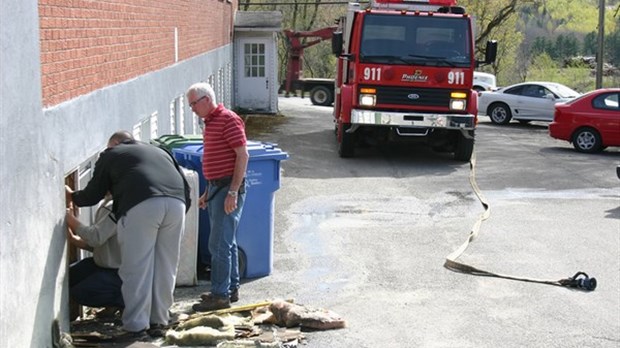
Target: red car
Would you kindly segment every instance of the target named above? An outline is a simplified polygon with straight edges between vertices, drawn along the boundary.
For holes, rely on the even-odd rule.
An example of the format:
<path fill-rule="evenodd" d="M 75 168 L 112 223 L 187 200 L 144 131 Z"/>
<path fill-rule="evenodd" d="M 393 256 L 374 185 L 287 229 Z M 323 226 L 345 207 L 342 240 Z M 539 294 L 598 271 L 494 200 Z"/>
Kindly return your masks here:
<path fill-rule="evenodd" d="M 549 135 L 554 138 L 571 142 L 577 151 L 587 153 L 597 153 L 609 146 L 620 146 L 620 88 L 607 88 L 592 91 L 568 102 L 555 104 L 554 119 L 549 126 Z"/>

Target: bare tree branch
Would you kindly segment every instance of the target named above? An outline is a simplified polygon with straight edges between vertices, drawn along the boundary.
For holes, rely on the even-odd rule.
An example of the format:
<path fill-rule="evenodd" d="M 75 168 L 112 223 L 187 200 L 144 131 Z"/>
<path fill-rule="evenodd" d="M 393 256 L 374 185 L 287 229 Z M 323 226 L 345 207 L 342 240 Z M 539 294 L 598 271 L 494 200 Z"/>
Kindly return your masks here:
<path fill-rule="evenodd" d="M 493 29 L 505 22 L 508 17 L 515 13 L 517 4 L 517 0 L 511 0 L 507 5 L 500 9 L 498 13 L 487 25 L 480 33 L 475 42 L 476 46 L 487 41 Z"/>

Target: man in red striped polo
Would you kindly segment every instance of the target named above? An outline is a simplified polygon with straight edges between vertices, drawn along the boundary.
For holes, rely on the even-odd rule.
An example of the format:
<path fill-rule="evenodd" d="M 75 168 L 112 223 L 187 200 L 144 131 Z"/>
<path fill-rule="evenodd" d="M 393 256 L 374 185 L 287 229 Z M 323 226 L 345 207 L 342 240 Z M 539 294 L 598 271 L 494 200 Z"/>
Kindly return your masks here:
<path fill-rule="evenodd" d="M 199 197 L 199 208 L 207 209 L 210 224 L 209 249 L 211 256 L 211 291 L 201 294 L 201 301 L 192 307 L 197 311 L 207 311 L 231 307 L 229 303 L 238 301 L 240 281 L 236 235 L 245 199 L 245 178 L 249 157 L 244 122 L 236 113 L 217 103 L 213 88 L 207 83 L 201 82 L 190 86 L 186 94 L 188 102 L 194 113 L 204 121 L 202 170 L 207 183 L 205 192 Z"/>

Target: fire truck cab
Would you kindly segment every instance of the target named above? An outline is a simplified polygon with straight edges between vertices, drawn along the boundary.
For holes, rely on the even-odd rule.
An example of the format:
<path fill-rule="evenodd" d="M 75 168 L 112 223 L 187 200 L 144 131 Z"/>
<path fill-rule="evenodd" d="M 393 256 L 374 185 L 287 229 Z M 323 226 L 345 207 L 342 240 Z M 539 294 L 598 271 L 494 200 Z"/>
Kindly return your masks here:
<path fill-rule="evenodd" d="M 467 14 L 464 8 L 456 6 L 456 0 L 373 0 L 368 8 L 362 9 L 359 3 L 350 3 L 346 17 L 340 19 L 339 26 L 332 39 L 332 49 L 338 58 L 337 74 L 335 85 L 334 118 L 340 157 L 354 157 L 355 148 L 363 142 L 373 144 L 386 141 L 395 142 L 407 141 L 424 142 L 436 151 L 454 153 L 454 159 L 468 162 L 473 152 L 474 140 L 474 131 L 477 121 L 477 94 L 472 90 L 474 69 L 481 64 L 488 64 L 495 60 L 496 42 L 487 43 L 485 61 L 477 61 L 474 56 L 473 18 Z"/>

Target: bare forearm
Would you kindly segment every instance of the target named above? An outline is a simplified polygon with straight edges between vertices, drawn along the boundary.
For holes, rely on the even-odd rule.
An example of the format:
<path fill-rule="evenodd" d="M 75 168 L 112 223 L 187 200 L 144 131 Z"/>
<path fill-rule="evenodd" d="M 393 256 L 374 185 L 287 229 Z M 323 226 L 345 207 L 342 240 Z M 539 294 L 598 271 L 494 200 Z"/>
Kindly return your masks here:
<path fill-rule="evenodd" d="M 234 150 L 238 156 L 236 158 L 234 171 L 230 188 L 231 191 L 239 191 L 242 181 L 246 174 L 249 157 L 246 147 L 245 146 Z"/>
<path fill-rule="evenodd" d="M 93 252 L 93 248 L 90 246 L 83 240 L 78 238 L 74 239 L 69 239 L 70 243 L 76 247 L 85 250 Z"/>
<path fill-rule="evenodd" d="M 91 251 L 94 249 L 88 245 L 85 241 L 75 234 L 75 231 L 82 226 L 78 219 L 72 213 L 71 208 L 66 210 L 67 234 L 67 238 L 70 243 L 71 244 L 81 249 Z"/>

